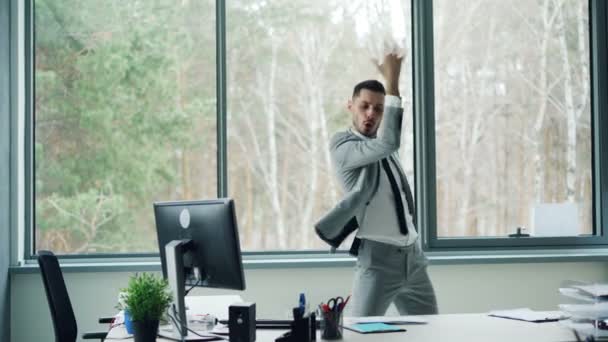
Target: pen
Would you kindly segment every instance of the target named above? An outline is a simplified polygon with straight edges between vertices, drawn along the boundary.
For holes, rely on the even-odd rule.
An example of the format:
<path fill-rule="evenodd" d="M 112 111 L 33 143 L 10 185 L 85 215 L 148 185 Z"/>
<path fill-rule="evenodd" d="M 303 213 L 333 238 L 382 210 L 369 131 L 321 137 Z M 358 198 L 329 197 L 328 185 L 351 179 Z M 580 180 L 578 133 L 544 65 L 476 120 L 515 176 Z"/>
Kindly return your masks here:
<path fill-rule="evenodd" d="M 304 315 L 305 311 L 306 303 L 305 295 L 304 293 L 300 293 L 299 300 L 299 309 L 302 315 Z"/>
<path fill-rule="evenodd" d="M 344 308 L 347 304 L 351 296 L 352 295 L 348 295 L 348 296 L 344 302 L 340 304 L 339 311 L 343 311 Z"/>

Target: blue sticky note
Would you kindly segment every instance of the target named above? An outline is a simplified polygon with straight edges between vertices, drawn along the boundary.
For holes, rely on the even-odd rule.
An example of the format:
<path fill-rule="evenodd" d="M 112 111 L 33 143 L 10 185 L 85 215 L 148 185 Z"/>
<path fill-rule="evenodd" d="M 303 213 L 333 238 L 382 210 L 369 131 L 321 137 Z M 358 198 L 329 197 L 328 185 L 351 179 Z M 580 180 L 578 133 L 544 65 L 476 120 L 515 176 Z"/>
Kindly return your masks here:
<path fill-rule="evenodd" d="M 353 324 L 345 327 L 360 333 L 373 333 L 394 332 L 404 331 L 406 330 L 397 326 L 383 323 L 359 323 L 357 324 Z"/>

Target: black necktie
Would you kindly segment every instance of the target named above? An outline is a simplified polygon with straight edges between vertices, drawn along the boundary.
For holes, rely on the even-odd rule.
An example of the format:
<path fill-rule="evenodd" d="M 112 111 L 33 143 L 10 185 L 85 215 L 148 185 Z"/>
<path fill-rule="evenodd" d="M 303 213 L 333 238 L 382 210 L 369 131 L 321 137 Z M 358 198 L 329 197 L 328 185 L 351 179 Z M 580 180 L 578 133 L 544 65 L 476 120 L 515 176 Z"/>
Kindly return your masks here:
<path fill-rule="evenodd" d="M 401 192 L 398 186 L 389 164 L 387 158 L 381 160 L 382 165 L 388 177 L 393 193 L 395 199 L 397 215 L 399 223 L 400 230 L 403 235 L 408 235 L 408 230 L 403 203 L 401 196 Z"/>

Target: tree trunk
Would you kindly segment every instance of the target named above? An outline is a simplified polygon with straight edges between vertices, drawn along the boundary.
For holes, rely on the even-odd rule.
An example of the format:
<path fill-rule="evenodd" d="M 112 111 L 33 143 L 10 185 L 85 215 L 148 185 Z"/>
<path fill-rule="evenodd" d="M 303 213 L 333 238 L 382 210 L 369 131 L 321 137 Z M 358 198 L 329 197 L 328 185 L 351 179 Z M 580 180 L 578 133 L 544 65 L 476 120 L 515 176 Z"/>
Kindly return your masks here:
<path fill-rule="evenodd" d="M 267 141 L 269 153 L 267 164 L 269 165 L 268 184 L 268 189 L 275 220 L 276 220 L 277 245 L 279 249 L 285 249 L 287 246 L 287 237 L 283 214 L 283 209 L 280 202 L 280 193 L 278 175 L 278 155 L 276 137 L 276 106 L 275 101 L 277 100 L 276 87 L 277 56 L 279 43 L 276 39 L 272 39 L 272 47 L 271 60 L 268 81 L 268 96 L 264 98 L 265 102 L 265 112 L 267 116 Z M 260 86 L 261 88 L 265 82 L 261 81 Z"/>
<path fill-rule="evenodd" d="M 534 139 L 534 170 L 534 187 L 535 203 L 542 203 L 544 200 L 545 182 L 545 159 L 543 151 L 543 134 L 542 134 L 547 106 L 547 97 L 549 96 L 547 80 L 547 52 L 549 38 L 551 34 L 552 21 L 549 17 L 549 0 L 544 0 L 542 7 L 543 32 L 540 44 L 540 64 L 538 69 L 540 73 L 539 88 L 539 98 L 540 102 L 537 117 L 534 124 L 531 139 Z"/>
<path fill-rule="evenodd" d="M 575 202 L 576 163 L 576 124 L 577 112 L 574 103 L 574 98 L 573 81 L 571 71 L 571 66 L 567 42 L 566 31 L 566 25 L 563 12 L 564 8 L 563 3 L 558 9 L 557 27 L 562 64 L 564 78 L 563 89 L 564 87 L 565 108 L 567 120 L 566 161 L 566 200 L 569 202 Z"/>

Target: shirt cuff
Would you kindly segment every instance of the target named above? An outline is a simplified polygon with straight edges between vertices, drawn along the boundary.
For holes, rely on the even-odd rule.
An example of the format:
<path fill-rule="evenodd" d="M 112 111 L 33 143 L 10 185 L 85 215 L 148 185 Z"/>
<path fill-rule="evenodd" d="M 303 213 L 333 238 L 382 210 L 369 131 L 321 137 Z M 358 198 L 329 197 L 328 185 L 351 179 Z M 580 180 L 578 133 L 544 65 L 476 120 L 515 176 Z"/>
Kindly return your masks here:
<path fill-rule="evenodd" d="M 392 107 L 402 108 L 401 98 L 397 96 L 391 95 L 385 95 L 385 106 Z"/>

